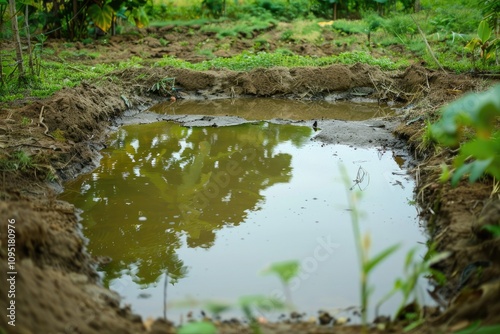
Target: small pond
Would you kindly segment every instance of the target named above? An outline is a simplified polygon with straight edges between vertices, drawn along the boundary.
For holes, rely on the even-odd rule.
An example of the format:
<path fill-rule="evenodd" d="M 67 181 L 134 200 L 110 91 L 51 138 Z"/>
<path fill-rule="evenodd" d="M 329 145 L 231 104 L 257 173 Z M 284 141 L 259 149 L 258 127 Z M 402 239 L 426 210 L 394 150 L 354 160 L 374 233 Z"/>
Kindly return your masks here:
<path fill-rule="evenodd" d="M 404 160 L 389 149 L 352 147 L 345 145 L 327 145 L 311 140 L 316 133 L 311 127 L 267 122 L 256 122 L 224 127 L 186 127 L 170 122 L 155 122 L 150 124 L 123 126 L 113 133 L 108 148 L 103 150 L 101 164 L 96 170 L 69 183 L 60 198 L 70 202 L 80 209 L 84 235 L 88 238 L 88 248 L 93 256 L 113 259 L 101 268 L 104 283 L 124 297 L 124 302 L 132 305 L 133 311 L 147 317 L 161 317 L 164 310 L 164 282 L 168 272 L 167 304 L 169 318 L 176 321 L 189 310 L 171 306 L 183 301 L 201 302 L 212 300 L 233 302 L 244 295 L 282 296 L 282 286 L 277 277 L 261 275 L 262 270 L 271 263 L 289 260 L 300 260 L 301 270 L 291 289 L 292 300 L 298 310 L 314 316 L 319 309 L 329 310 L 359 305 L 359 272 L 346 192 L 361 191 L 363 196 L 358 208 L 363 214 L 361 224 L 363 231 L 372 237 L 371 255 L 393 244 L 400 243 L 404 246 L 375 270 L 370 282 L 375 286 L 373 305 L 390 290 L 395 279 L 401 275 L 406 251 L 427 239 L 419 226 L 417 209 L 413 204 L 414 182 L 401 166 Z M 342 163 L 346 167 L 352 183 L 347 186 L 343 183 L 339 167 Z M 399 302 L 396 298 L 384 304 L 383 311 L 390 313 L 395 311 Z"/>

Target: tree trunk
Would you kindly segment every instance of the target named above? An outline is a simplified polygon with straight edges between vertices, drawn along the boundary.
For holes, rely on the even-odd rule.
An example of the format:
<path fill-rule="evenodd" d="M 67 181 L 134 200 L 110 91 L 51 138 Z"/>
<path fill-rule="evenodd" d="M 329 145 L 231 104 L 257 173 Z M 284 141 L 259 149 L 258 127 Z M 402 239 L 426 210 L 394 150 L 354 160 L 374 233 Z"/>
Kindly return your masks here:
<path fill-rule="evenodd" d="M 13 34 L 15 45 L 16 56 L 18 72 L 19 82 L 25 81 L 25 75 L 23 63 L 22 52 L 22 47 L 19 32 L 17 18 L 16 5 L 15 0 L 9 0 L 9 7 L 11 19 Z"/>
<path fill-rule="evenodd" d="M 420 0 L 415 0 L 414 7 L 414 12 L 416 13 L 420 11 L 421 9 L 421 7 Z"/>
<path fill-rule="evenodd" d="M 29 6 L 25 4 L 25 28 L 27 40 L 28 51 L 29 59 L 28 58 L 29 64 L 29 68 L 31 75 L 34 75 L 33 56 L 32 54 L 31 39 L 29 27 L 29 22 L 28 18 L 29 14 Z"/>
<path fill-rule="evenodd" d="M 337 18 L 337 3 L 336 1 L 333 5 L 333 20 L 335 21 Z"/>

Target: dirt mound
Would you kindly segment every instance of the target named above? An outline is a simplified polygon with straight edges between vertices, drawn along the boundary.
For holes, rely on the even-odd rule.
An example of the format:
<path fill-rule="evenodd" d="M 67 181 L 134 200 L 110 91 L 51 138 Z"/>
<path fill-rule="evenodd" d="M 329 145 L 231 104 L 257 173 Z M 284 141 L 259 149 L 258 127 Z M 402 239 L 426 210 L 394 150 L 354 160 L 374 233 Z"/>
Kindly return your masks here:
<path fill-rule="evenodd" d="M 332 92 L 344 92 L 357 87 L 372 87 L 377 83 L 393 81 L 390 74 L 382 72 L 379 68 L 367 65 L 357 64 L 352 66 L 340 65 L 333 65 L 319 68 L 313 67 L 307 67 L 287 68 L 283 67 L 265 68 L 259 68 L 246 72 L 241 72 L 225 70 L 198 71 L 168 67 L 151 69 L 147 68 L 126 69 L 116 74 L 125 81 L 134 78 L 130 83 L 138 87 L 142 87 L 141 92 L 146 94 L 151 86 L 165 78 L 175 78 L 175 84 L 183 92 L 176 97 L 191 99 L 208 98 L 231 98 L 243 96 L 270 97 L 321 98 Z"/>

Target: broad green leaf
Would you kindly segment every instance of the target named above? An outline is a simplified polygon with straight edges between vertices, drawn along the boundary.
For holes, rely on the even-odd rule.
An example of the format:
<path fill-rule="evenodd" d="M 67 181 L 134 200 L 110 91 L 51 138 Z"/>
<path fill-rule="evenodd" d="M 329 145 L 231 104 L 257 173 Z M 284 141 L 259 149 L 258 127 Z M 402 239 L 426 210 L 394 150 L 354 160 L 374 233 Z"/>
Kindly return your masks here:
<path fill-rule="evenodd" d="M 284 283 L 288 283 L 292 278 L 296 277 L 299 272 L 300 267 L 300 263 L 294 259 L 290 261 L 278 262 L 272 264 L 267 268 L 262 271 L 262 274 L 266 275 L 273 274 L 277 275 Z"/>
<path fill-rule="evenodd" d="M 214 325 L 213 323 L 209 322 L 202 321 L 200 322 L 196 322 L 188 323 L 184 325 L 178 330 L 178 334 L 215 334 L 217 333 L 217 329 Z"/>
<path fill-rule="evenodd" d="M 489 158 L 491 159 L 481 160 L 477 160 L 471 163 L 471 168 L 469 178 L 470 183 L 477 181 L 485 172 L 493 160 L 493 158 Z"/>
<path fill-rule="evenodd" d="M 93 5 L 89 7 L 88 11 L 91 18 L 94 24 L 94 25 L 98 27 L 104 31 L 108 31 L 111 28 L 114 11 L 112 7 L 108 5 L 104 5 L 102 8 L 94 3 Z"/>
<path fill-rule="evenodd" d="M 137 7 L 130 10 L 128 19 L 131 23 L 135 24 L 138 28 L 142 28 L 148 25 L 149 25 L 149 18 L 146 12 L 145 11 L 144 7 Z"/>
<path fill-rule="evenodd" d="M 488 40 L 490 38 L 491 34 L 492 31 L 487 22 L 488 21 L 482 20 L 484 21 L 481 21 L 478 27 L 478 35 L 482 42 L 482 44 L 485 44 Z"/>
<path fill-rule="evenodd" d="M 471 165 L 467 163 L 468 164 L 464 164 L 457 168 L 453 174 L 451 181 L 452 186 L 454 186 L 458 185 L 459 182 L 462 177 L 470 172 L 471 166 Z"/>
<path fill-rule="evenodd" d="M 464 126 L 471 126 L 479 137 L 489 139 L 491 132 L 494 128 L 495 120 L 500 114 L 500 85 L 497 85 L 487 91 L 479 94 L 469 94 L 454 102 L 446 106 L 442 110 L 442 118 L 431 126 L 431 132 L 432 138 L 444 145 L 449 146 L 456 146 L 460 140 L 461 130 Z"/>
<path fill-rule="evenodd" d="M 487 139 L 476 139 L 466 143 L 462 145 L 460 152 L 460 156 L 458 162 L 465 161 L 469 156 L 474 158 L 483 160 L 500 154 L 500 145 L 492 138 Z"/>
<path fill-rule="evenodd" d="M 375 256 L 366 262 L 363 266 L 363 271 L 367 273 L 368 273 L 381 262 L 386 258 L 397 250 L 400 246 L 401 245 L 397 244 L 383 250 Z"/>

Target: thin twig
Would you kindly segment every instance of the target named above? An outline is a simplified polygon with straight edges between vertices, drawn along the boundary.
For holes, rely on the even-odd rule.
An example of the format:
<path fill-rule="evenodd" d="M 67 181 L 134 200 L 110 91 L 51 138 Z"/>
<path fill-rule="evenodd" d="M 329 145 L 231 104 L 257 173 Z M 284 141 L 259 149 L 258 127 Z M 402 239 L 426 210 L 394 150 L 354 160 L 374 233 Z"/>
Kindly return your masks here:
<path fill-rule="evenodd" d="M 438 60 L 435 55 L 426 38 L 425 35 L 420 27 L 420 26 L 412 15 L 410 15 L 410 16 L 416 25 L 418 30 L 421 35 L 428 50 L 431 56 L 436 63 L 439 67 L 444 73 L 447 73 Z"/>

